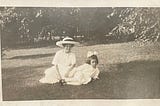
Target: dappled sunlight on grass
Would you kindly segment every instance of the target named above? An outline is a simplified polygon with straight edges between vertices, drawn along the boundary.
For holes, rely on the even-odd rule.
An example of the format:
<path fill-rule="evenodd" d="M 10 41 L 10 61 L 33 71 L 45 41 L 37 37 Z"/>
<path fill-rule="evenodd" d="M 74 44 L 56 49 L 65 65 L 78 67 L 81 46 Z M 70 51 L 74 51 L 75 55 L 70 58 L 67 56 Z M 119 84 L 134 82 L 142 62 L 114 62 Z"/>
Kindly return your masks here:
<path fill-rule="evenodd" d="M 73 48 L 73 52 L 75 52 L 77 59 L 77 65 L 83 64 L 86 58 L 86 55 L 88 51 L 97 51 L 100 63 L 101 66 L 105 65 L 110 64 L 124 63 L 137 60 L 159 60 L 160 58 L 160 54 L 159 56 L 160 50 L 160 46 L 159 44 L 153 45 L 154 44 L 149 45 L 141 46 L 136 45 L 135 42 L 129 42 L 131 43 L 111 44 L 107 45 L 101 44 L 102 45 L 85 46 L 75 47 Z M 46 48 L 42 47 L 44 48 L 29 49 L 11 50 L 7 52 L 6 51 L 6 55 L 2 61 L 2 67 L 5 68 L 21 66 L 34 66 L 42 64 L 51 64 L 51 62 L 53 58 L 56 51 L 60 49 L 61 48 L 57 48 L 47 47 Z"/>

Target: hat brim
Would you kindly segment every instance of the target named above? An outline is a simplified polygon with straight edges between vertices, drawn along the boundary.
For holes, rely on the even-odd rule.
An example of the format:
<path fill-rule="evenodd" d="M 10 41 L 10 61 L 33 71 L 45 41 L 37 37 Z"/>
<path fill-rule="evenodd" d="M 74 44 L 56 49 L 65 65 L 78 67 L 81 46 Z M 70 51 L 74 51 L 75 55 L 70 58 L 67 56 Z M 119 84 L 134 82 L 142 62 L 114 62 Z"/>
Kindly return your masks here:
<path fill-rule="evenodd" d="M 59 41 L 55 43 L 57 44 L 56 45 L 60 47 L 65 47 L 62 45 L 66 44 L 70 44 L 76 46 L 80 43 L 73 41 Z"/>

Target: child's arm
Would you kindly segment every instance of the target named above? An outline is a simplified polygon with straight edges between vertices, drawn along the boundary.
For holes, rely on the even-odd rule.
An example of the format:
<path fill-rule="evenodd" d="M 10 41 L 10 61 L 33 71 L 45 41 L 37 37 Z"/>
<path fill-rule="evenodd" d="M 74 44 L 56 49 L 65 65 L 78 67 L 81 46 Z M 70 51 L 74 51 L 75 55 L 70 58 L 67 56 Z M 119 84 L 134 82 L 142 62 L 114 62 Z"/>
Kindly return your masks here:
<path fill-rule="evenodd" d="M 99 75 L 100 72 L 98 68 L 97 68 L 92 77 L 94 79 L 99 79 L 98 75 Z"/>

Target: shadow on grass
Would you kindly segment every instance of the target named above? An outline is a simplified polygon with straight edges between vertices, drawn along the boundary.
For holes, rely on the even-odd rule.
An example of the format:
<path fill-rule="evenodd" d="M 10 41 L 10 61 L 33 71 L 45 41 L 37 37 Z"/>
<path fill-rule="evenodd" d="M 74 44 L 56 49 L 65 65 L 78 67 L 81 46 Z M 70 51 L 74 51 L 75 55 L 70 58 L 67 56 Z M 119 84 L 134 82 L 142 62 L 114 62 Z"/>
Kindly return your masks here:
<path fill-rule="evenodd" d="M 45 75 L 43 73 L 45 69 L 49 67 L 50 66 L 29 67 L 25 67 L 2 69 L 2 80 L 3 100 L 7 101 L 28 100 L 40 100 L 73 99 L 159 99 L 160 97 L 160 61 L 133 61 L 133 62 L 111 65 L 108 69 L 108 67 L 99 68 L 102 70 L 111 70 L 107 72 L 104 71 L 100 73 L 100 79 L 96 81 L 94 81 L 86 85 L 76 86 L 67 85 L 65 86 L 61 86 L 58 84 L 51 85 L 49 84 L 42 84 L 38 82 L 39 79 Z"/>
<path fill-rule="evenodd" d="M 22 59 L 20 60 L 29 59 L 34 59 L 47 57 L 56 55 L 54 54 L 56 53 L 50 53 L 48 54 L 41 54 L 31 55 L 19 56 L 15 56 L 11 58 L 8 58 L 12 60 L 13 59 Z"/>

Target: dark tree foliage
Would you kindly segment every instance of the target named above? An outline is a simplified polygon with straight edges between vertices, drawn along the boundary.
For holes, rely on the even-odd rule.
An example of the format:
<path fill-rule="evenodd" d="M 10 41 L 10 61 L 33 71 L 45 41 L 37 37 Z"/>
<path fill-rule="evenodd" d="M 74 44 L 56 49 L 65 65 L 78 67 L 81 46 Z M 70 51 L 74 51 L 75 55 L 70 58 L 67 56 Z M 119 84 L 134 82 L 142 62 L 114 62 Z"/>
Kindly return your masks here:
<path fill-rule="evenodd" d="M 120 19 L 120 23 L 118 23 L 116 27 L 110 32 L 110 36 L 116 36 L 116 38 L 125 40 L 127 37 L 127 40 L 135 40 L 143 42 L 152 42 L 159 41 L 160 33 L 160 8 L 127 8 L 121 9 L 119 13 L 117 12 L 119 8 L 114 8 L 113 13 L 114 14 L 118 15 L 119 19 Z M 109 17 L 112 18 L 112 16 Z"/>
<path fill-rule="evenodd" d="M 160 9 L 158 8 L 110 8 L 112 7 L 104 8 L 61 8 L 57 7 L 51 8 L 35 8 L 5 7 L 0 7 L 0 18 L 2 47 L 9 46 L 29 44 L 34 44 L 39 43 L 41 44 L 47 42 L 55 43 L 56 41 L 61 39 L 66 36 L 70 36 L 81 42 L 86 42 L 90 41 L 98 43 L 109 43 L 110 41 L 115 42 L 123 42 L 136 40 L 144 42 L 153 41 L 158 41 L 160 34 Z"/>

